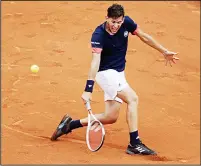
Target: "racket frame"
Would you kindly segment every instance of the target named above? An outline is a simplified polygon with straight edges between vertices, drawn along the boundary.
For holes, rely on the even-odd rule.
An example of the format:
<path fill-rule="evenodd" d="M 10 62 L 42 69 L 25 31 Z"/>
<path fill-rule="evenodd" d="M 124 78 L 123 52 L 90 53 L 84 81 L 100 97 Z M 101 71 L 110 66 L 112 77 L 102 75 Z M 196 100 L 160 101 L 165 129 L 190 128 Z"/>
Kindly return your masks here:
<path fill-rule="evenodd" d="M 86 142 L 89 149 L 90 150 L 93 152 L 95 152 L 99 150 L 102 146 L 104 142 L 105 138 L 105 130 L 103 124 L 93 115 L 90 103 L 88 100 L 85 104 L 86 107 L 88 111 L 88 124 L 86 134 Z M 89 143 L 89 133 L 90 127 L 91 125 L 94 121 L 99 123 L 101 127 L 102 133 L 102 141 L 98 148 L 94 149 L 92 149 Z M 92 121 L 91 122 L 91 118 L 92 116 L 94 120 Z"/>

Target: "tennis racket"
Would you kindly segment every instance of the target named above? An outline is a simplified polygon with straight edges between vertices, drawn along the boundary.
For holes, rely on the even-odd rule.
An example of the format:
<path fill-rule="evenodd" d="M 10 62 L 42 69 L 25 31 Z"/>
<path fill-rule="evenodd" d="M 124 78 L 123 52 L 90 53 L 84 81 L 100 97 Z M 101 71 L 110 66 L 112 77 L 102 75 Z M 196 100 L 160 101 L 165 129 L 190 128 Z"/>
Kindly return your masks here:
<path fill-rule="evenodd" d="M 86 142 L 89 149 L 90 150 L 93 152 L 95 152 L 99 150 L 102 146 L 104 142 L 105 136 L 105 130 L 103 124 L 93 115 L 92 111 L 89 100 L 87 103 L 86 101 L 86 107 L 88 111 L 88 124 L 86 134 Z"/>

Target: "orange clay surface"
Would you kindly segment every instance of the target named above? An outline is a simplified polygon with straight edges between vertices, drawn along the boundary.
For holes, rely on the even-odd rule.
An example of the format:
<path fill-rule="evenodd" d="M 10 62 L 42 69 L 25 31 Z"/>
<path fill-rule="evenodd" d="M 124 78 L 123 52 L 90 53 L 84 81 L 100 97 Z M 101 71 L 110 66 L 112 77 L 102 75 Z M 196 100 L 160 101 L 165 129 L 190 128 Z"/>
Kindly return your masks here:
<path fill-rule="evenodd" d="M 130 156 L 125 153 L 129 140 L 128 128 L 126 122 L 126 104 L 122 105 L 119 119 L 115 124 L 106 126 L 106 140 L 99 152 L 93 153 L 88 150 L 85 141 L 86 128 L 81 128 L 72 132 L 71 134 L 60 137 L 58 141 L 53 142 L 49 139 L 63 116 L 67 113 L 71 115 L 73 119 L 82 118 L 88 115 L 82 102 L 81 97 L 86 81 L 91 59 L 90 39 L 93 30 L 104 21 L 107 8 L 113 2 L 99 2 L 95 1 L 87 2 L 44 2 L 2 2 L 2 34 L 1 38 L 2 58 L 1 64 L 2 78 L 2 151 L 2 164 L 99 164 L 160 164 L 185 163 L 198 164 L 200 160 L 200 32 L 200 13 L 199 2 L 121 2 L 125 7 L 126 13 L 136 21 L 142 29 L 166 47 L 172 51 L 179 52 L 180 61 L 172 67 L 166 66 L 160 53 L 146 45 L 134 36 L 130 36 L 127 57 L 126 77 L 129 83 L 139 96 L 139 134 L 144 143 L 158 152 L 158 157 Z M 104 111 L 103 91 L 95 84 L 92 107 L 95 114 Z M 41 70 L 34 76 L 30 71 L 31 64 L 37 64 Z"/>

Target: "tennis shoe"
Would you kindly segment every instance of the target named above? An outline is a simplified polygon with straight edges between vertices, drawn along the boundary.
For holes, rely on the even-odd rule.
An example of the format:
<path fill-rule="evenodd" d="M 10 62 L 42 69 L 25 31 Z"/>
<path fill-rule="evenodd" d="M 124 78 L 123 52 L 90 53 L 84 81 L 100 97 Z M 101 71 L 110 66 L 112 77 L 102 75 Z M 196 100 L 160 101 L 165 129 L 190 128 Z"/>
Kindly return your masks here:
<path fill-rule="evenodd" d="M 139 143 L 134 145 L 135 146 L 129 145 L 128 146 L 126 152 L 128 154 L 132 154 L 130 155 L 134 154 L 147 155 L 156 155 L 157 153 L 149 148 L 144 144 L 140 141 Z"/>
<path fill-rule="evenodd" d="M 71 123 L 72 119 L 69 115 L 65 115 L 62 119 L 60 123 L 55 131 L 52 136 L 51 139 L 53 141 L 57 140 L 57 138 L 63 136 L 61 135 L 67 134 L 71 132 L 70 125 L 70 121 Z"/>

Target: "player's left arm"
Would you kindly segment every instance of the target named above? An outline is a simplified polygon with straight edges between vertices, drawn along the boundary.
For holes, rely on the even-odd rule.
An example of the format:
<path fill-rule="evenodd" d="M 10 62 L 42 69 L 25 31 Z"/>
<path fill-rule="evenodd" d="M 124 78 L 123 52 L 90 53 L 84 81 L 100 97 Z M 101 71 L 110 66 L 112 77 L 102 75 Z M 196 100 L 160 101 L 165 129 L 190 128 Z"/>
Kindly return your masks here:
<path fill-rule="evenodd" d="M 160 44 L 148 34 L 144 32 L 139 28 L 137 28 L 134 32 L 134 34 L 140 38 L 141 40 L 142 41 L 153 48 L 157 50 L 164 55 L 164 57 L 166 60 L 166 66 L 169 61 L 169 63 L 171 67 L 171 62 L 176 63 L 175 60 L 179 60 L 179 58 L 174 56 L 177 54 L 177 53 L 170 51 L 164 47 Z"/>

